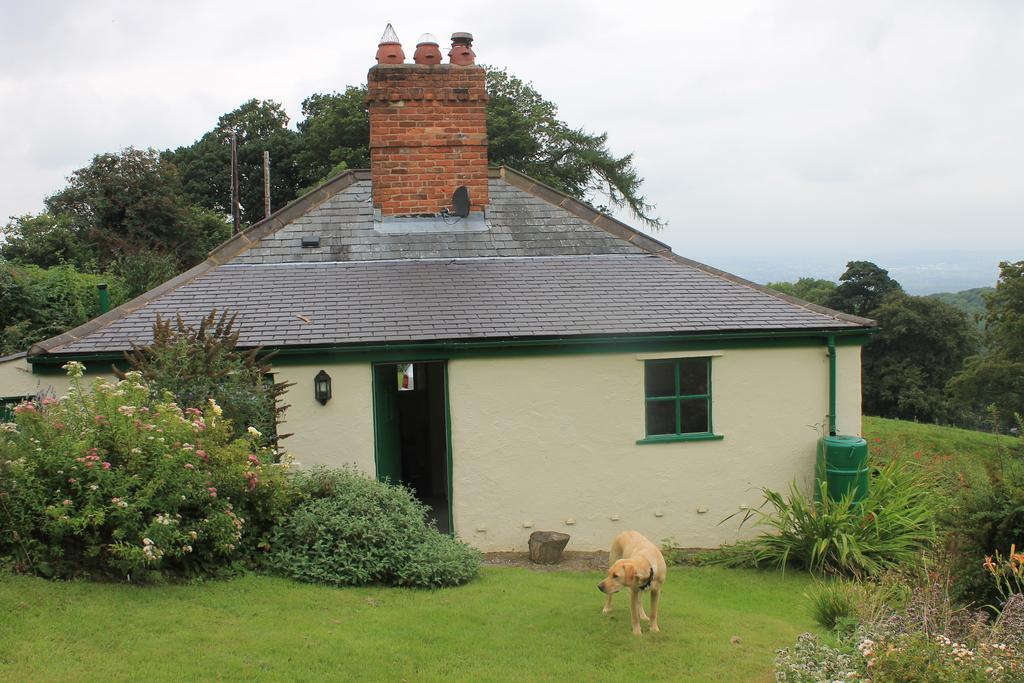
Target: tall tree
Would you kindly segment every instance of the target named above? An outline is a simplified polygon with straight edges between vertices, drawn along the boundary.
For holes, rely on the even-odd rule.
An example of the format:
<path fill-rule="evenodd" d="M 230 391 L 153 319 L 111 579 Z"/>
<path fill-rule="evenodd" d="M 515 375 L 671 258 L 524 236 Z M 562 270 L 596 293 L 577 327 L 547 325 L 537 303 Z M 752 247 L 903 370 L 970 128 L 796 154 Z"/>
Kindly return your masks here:
<path fill-rule="evenodd" d="M 651 227 L 661 227 L 662 221 L 653 214 L 655 207 L 639 192 L 643 181 L 635 168 L 632 154 L 616 156 L 607 147 L 607 133 L 593 134 L 581 128 L 573 128 L 558 118 L 557 106 L 544 98 L 529 84 L 503 70 L 488 68 L 486 76 L 489 101 L 487 108 L 487 123 L 489 143 L 489 160 L 492 165 L 508 165 L 575 197 L 583 199 L 592 194 L 606 198 L 613 207 L 627 207 L 642 222 Z"/>
<path fill-rule="evenodd" d="M 96 155 L 88 166 L 74 172 L 69 178 L 69 185 L 46 200 L 47 213 L 58 218 L 57 222 L 93 251 L 99 268 L 104 269 L 117 258 L 148 251 L 171 255 L 180 268 L 186 268 L 205 258 L 206 250 L 223 236 L 220 226 L 207 215 L 198 215 L 184 199 L 178 169 L 154 150 L 141 150 L 130 147 L 119 152 Z"/>
<path fill-rule="evenodd" d="M 902 419 L 935 422 L 962 421 L 962 412 L 949 399 L 945 385 L 963 366 L 964 359 L 977 350 L 977 333 L 965 313 L 937 299 L 905 295 L 901 290 L 889 294 L 878 308 L 865 312 L 879 323 L 879 332 L 863 349 L 863 404 L 865 413 Z"/>
<path fill-rule="evenodd" d="M 889 276 L 888 271 L 869 261 L 852 261 L 847 263 L 847 269 L 840 277 L 840 284 L 828 297 L 826 305 L 831 308 L 860 316 L 866 316 L 881 305 L 882 301 L 890 294 L 903 291 L 901 285 Z"/>
<path fill-rule="evenodd" d="M 348 86 L 343 93 L 314 94 L 302 101 L 302 113 L 305 118 L 297 126 L 303 142 L 296 161 L 315 179 L 325 179 L 336 169 L 369 168 L 369 118 L 364 102 L 366 87 Z"/>
<path fill-rule="evenodd" d="M 985 344 L 987 353 L 968 358 L 963 371 L 950 382 L 950 388 L 959 399 L 978 409 L 992 404 L 997 408 L 1005 425 L 1011 424 L 1015 415 L 1024 415 L 1024 261 L 1010 262 L 1000 262 L 1000 277 L 994 293 L 987 297 L 985 321 Z"/>
<path fill-rule="evenodd" d="M 263 218 L 263 151 L 269 151 L 271 162 L 271 202 L 273 207 L 280 207 L 295 198 L 298 190 L 317 177 L 298 163 L 297 156 L 301 148 L 298 133 L 288 127 L 289 118 L 279 103 L 252 99 L 220 117 L 213 129 L 191 145 L 164 152 L 164 158 L 171 161 L 181 169 L 185 196 L 189 202 L 205 208 L 227 214 L 231 213 L 230 160 L 230 137 L 233 132 L 237 138 L 240 194 L 243 221 L 250 224 Z"/>

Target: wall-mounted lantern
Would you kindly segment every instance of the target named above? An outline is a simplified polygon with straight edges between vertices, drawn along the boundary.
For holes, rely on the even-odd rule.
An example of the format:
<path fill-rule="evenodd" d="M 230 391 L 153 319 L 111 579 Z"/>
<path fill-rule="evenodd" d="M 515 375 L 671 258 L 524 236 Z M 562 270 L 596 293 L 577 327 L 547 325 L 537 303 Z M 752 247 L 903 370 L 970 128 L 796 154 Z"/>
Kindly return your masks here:
<path fill-rule="evenodd" d="M 319 401 L 324 406 L 332 396 L 331 383 L 331 378 L 324 370 L 320 370 L 314 379 L 314 393 L 315 399 Z"/>

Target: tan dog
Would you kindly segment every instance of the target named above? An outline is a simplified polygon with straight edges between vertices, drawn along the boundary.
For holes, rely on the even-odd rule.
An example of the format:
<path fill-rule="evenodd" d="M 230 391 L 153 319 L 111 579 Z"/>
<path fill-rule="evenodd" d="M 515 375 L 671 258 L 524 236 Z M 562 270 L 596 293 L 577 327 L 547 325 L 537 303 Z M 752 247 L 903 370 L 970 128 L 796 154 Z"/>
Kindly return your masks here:
<path fill-rule="evenodd" d="M 604 613 L 610 613 L 613 595 L 623 588 L 628 587 L 630 591 L 630 603 L 632 627 L 633 634 L 641 635 L 640 619 L 650 622 L 650 631 L 656 632 L 660 631 L 657 620 L 660 592 L 666 576 L 666 564 L 660 550 L 650 541 L 637 531 L 627 531 L 616 536 L 612 543 L 609 560 L 610 564 L 607 577 L 598 584 L 599 590 L 606 594 L 607 598 L 603 609 Z M 644 611 L 642 600 L 642 592 L 650 589 L 650 618 Z"/>

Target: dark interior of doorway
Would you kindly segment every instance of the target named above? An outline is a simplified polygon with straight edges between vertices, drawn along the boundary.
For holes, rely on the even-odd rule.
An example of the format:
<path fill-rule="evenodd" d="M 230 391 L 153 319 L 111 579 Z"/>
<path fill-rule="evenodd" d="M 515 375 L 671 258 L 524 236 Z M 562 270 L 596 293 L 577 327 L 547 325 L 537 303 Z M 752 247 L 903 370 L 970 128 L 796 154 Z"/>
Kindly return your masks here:
<path fill-rule="evenodd" d="M 443 361 L 412 363 L 412 379 L 410 388 L 400 390 L 399 370 L 406 364 L 384 364 L 375 366 L 375 379 L 378 396 L 378 472 L 411 488 L 422 502 L 429 507 L 433 519 L 441 532 L 450 533 L 448 486 L 448 452 L 445 397 L 445 370 Z M 382 435 L 381 430 L 391 432 Z"/>

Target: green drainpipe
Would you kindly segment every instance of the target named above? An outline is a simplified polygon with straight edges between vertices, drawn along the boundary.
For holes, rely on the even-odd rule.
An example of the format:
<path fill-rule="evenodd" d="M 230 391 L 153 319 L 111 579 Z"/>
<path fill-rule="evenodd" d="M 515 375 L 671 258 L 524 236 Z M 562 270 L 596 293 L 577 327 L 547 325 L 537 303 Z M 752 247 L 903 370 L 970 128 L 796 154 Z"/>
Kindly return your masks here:
<path fill-rule="evenodd" d="M 829 406 L 828 410 L 829 430 L 829 435 L 834 436 L 837 434 L 836 421 L 836 391 L 837 375 L 836 371 L 837 363 L 837 355 L 836 344 L 834 335 L 829 335 L 827 339 L 829 363 Z"/>
<path fill-rule="evenodd" d="M 110 309 L 110 298 L 107 283 L 98 283 L 97 287 L 99 299 L 100 314 L 107 313 Z"/>

